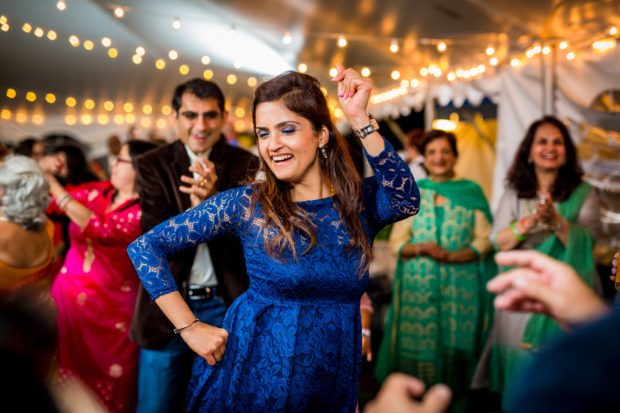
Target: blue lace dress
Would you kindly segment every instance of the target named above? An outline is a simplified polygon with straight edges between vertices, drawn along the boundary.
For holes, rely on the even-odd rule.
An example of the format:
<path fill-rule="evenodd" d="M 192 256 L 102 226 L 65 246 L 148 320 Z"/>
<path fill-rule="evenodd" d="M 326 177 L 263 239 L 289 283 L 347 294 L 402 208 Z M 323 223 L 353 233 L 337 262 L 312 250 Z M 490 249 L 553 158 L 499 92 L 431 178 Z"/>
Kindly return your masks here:
<path fill-rule="evenodd" d="M 247 268 L 251 281 L 249 289 L 229 307 L 222 326 L 230 333 L 223 360 L 212 367 L 202 357 L 196 357 L 189 389 L 189 412 L 355 412 L 361 365 L 361 341 L 360 298 L 367 285 L 368 274 L 359 275 L 360 249 L 346 249 L 350 238 L 336 207 L 333 197 L 297 203 L 316 225 L 317 245 L 296 260 L 287 252 L 281 260 L 268 256 L 263 247 L 261 209 L 250 210 L 250 198 L 253 189 L 251 185 L 220 193 L 208 199 L 197 207 L 157 226 L 130 245 L 129 254 L 146 289 L 153 298 L 177 290 L 166 259 L 167 255 L 228 233 L 236 234 L 243 245 Z M 386 141 L 386 150 L 376 157 L 366 156 L 376 175 L 363 181 L 364 211 L 360 217 L 370 240 L 383 226 L 416 213 L 419 206 L 419 191 L 407 165 Z M 297 251 L 304 251 L 309 241 L 299 234 L 294 235 Z"/>

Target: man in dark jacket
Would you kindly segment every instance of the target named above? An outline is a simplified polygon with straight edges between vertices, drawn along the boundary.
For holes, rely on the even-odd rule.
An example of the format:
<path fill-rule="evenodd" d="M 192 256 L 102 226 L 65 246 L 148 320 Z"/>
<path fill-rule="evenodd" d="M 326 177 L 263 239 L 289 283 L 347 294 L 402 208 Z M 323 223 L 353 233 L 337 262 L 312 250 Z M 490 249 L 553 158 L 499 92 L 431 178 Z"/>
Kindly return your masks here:
<path fill-rule="evenodd" d="M 215 83 L 196 78 L 176 87 L 172 103 L 175 114 L 175 124 L 179 140 L 151 151 L 138 158 L 137 169 L 141 205 L 143 230 L 147 231 L 161 222 L 195 206 L 217 192 L 240 186 L 255 175 L 259 160 L 247 151 L 228 145 L 221 132 L 227 116 L 224 106 L 224 95 Z M 178 335 L 173 334 L 173 326 L 143 288 L 139 292 L 130 333 L 133 340 L 141 347 L 139 366 L 138 413 L 169 412 L 181 411 L 190 374 L 194 354 Z M 248 282 L 242 250 L 238 241 L 231 237 L 224 237 L 181 252 L 169 258 L 170 266 L 178 288 L 199 320 L 219 327 L 227 306 L 248 287 Z"/>

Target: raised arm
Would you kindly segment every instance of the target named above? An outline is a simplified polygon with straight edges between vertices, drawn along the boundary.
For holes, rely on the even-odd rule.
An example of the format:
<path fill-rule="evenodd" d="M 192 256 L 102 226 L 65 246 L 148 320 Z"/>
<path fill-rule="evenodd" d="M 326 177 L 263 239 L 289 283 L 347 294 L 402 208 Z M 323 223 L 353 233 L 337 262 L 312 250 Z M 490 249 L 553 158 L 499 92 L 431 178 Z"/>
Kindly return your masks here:
<path fill-rule="evenodd" d="M 398 221 L 417 213 L 419 206 L 419 190 L 408 166 L 400 157 L 389 143 L 388 144 L 376 130 L 366 134 L 360 139 L 369 162 L 375 174 L 376 185 L 373 205 L 368 205 L 373 219 L 380 227 L 392 222 Z M 332 80 L 337 82 L 339 102 L 344 114 L 354 131 L 364 129 L 372 123 L 367 110 L 369 100 L 373 85 L 371 80 L 363 77 L 353 69 L 346 69 L 341 65 L 337 65 L 337 74 Z"/>

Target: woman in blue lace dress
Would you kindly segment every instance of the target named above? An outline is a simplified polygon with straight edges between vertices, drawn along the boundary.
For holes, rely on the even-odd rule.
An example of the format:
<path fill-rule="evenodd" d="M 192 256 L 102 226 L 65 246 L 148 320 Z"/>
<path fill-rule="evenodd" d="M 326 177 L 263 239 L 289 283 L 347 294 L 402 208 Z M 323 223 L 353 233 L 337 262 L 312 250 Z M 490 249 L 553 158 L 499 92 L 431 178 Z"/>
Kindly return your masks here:
<path fill-rule="evenodd" d="M 129 246 L 129 254 L 146 289 L 180 333 L 182 338 L 197 354 L 190 385 L 188 409 L 193 412 L 355 412 L 362 358 L 361 351 L 362 340 L 359 302 L 367 284 L 372 239 L 382 227 L 416 213 L 419 206 L 419 191 L 407 165 L 378 133 L 366 110 L 373 83 L 353 70 L 338 66 L 337 83 L 340 104 L 345 116 L 361 141 L 375 176 L 363 180 L 356 171 L 344 140 L 338 133 L 332 121 L 326 100 L 316 78 L 295 72 L 288 72 L 264 83 L 257 88 L 253 106 L 253 117 L 264 178 L 250 185 L 216 194 L 198 206 L 156 227 Z M 198 322 L 177 290 L 165 256 L 224 234 L 235 234 L 241 241 L 251 282 L 249 289 L 231 305 L 220 328 Z"/>

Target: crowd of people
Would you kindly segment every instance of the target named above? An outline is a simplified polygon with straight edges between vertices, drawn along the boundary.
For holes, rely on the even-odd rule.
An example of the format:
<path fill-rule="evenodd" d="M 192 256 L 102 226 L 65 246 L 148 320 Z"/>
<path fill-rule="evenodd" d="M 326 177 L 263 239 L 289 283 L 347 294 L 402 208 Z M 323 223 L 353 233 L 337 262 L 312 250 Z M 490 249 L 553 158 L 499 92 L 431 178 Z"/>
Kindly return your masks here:
<path fill-rule="evenodd" d="M 227 143 L 223 133 L 227 118 L 224 94 L 216 83 L 198 78 L 179 85 L 172 94 L 176 140 L 161 145 L 141 140 L 110 140 L 109 179 L 102 180 L 90 170 L 82 147 L 63 141 L 24 139 L 12 153 L 3 149 L 0 162 L 0 305 L 29 308 L 14 314 L 43 313 L 54 327 L 44 338 L 45 350 L 27 362 L 52 396 L 31 400 L 69 412 L 64 394 L 77 385 L 89 403 L 106 412 L 204 412 L 219 411 L 356 412 L 363 358 L 372 361 L 371 328 L 373 305 L 366 293 L 373 240 L 382 228 L 392 224 L 389 244 L 397 260 L 389 309 L 374 374 L 385 385 L 366 412 L 468 412 L 472 387 L 501 392 L 504 411 L 549 411 L 561 397 L 571 409 L 596 405 L 584 389 L 571 389 L 571 373 L 586 369 L 595 384 L 607 379 L 597 368 L 606 356 L 614 363 L 612 347 L 603 346 L 590 355 L 591 365 L 580 359 L 589 342 L 617 335 L 617 317 L 598 296 L 601 281 L 594 266 L 593 237 L 600 223 L 597 193 L 584 181 L 574 144 L 564 123 L 548 115 L 530 126 L 516 154 L 497 210 L 493 214 L 479 185 L 455 174 L 459 146 L 455 134 L 439 130 L 409 136 L 403 158 L 383 136 L 367 109 L 373 83 L 356 71 L 339 65 L 334 79 L 340 106 L 373 172 L 365 178 L 356 169 L 349 143 L 337 130 L 318 80 L 305 74 L 290 71 L 258 85 L 251 109 L 259 156 Z M 2 341 L 2 359 L 14 353 L 23 358 L 34 345 L 29 324 L 23 323 L 24 347 Z M 602 397 L 597 411 L 619 406 L 611 397 Z M 0 326 L 21 327 L 8 316 L 0 318 Z"/>

